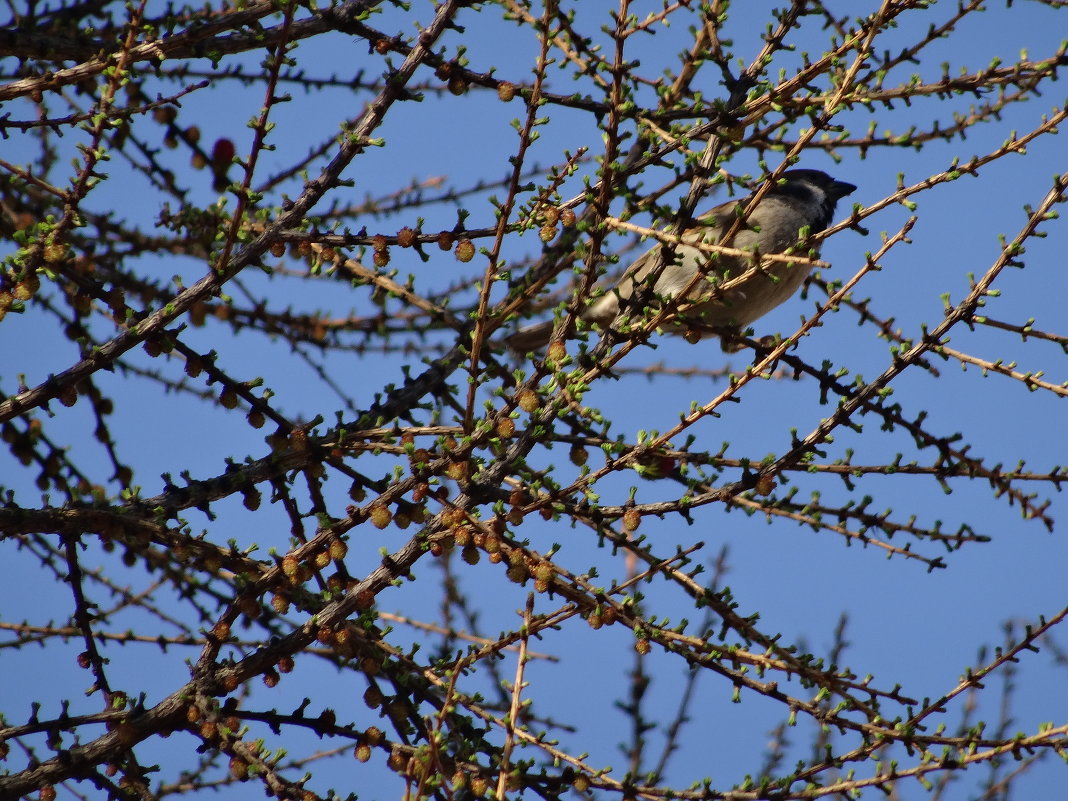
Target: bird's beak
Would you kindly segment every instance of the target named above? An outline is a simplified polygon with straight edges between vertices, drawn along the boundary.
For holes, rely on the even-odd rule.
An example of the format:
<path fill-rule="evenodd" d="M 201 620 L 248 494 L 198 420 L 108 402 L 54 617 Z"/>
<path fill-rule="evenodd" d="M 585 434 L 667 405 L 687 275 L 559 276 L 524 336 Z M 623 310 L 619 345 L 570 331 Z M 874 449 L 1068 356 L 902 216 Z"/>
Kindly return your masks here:
<path fill-rule="evenodd" d="M 857 189 L 856 185 L 836 180 L 835 179 L 829 189 L 830 194 L 836 199 L 840 199 L 853 193 Z"/>

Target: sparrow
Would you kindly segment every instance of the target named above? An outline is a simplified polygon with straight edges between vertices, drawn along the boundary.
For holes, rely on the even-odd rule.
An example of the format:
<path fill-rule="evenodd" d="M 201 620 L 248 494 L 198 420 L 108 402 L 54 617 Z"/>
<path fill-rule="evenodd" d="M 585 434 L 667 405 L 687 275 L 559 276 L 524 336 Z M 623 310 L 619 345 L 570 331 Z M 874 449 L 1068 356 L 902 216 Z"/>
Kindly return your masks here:
<path fill-rule="evenodd" d="M 790 298 L 805 280 L 813 265 L 776 259 L 754 272 L 755 255 L 784 254 L 804 238 L 829 227 L 839 200 L 857 190 L 855 185 L 837 180 L 819 170 L 790 169 L 750 209 L 752 197 L 724 203 L 699 216 L 675 247 L 673 260 L 665 265 L 648 290 L 664 244 L 656 244 L 627 267 L 620 279 L 580 311 L 579 318 L 606 328 L 639 312 L 635 301 L 647 310 L 685 294 L 686 310 L 670 319 L 671 329 L 690 338 L 735 331 L 750 324 Z M 552 334 L 554 320 L 523 327 L 505 340 L 510 348 L 523 353 L 546 346 Z M 724 246 L 747 252 L 743 255 L 703 251 L 693 245 L 715 244 L 734 227 L 736 233 Z M 715 291 L 715 286 L 751 271 L 746 279 L 724 291 Z M 745 208 L 750 211 L 741 224 L 734 224 Z M 816 257 L 816 250 L 796 255 Z"/>

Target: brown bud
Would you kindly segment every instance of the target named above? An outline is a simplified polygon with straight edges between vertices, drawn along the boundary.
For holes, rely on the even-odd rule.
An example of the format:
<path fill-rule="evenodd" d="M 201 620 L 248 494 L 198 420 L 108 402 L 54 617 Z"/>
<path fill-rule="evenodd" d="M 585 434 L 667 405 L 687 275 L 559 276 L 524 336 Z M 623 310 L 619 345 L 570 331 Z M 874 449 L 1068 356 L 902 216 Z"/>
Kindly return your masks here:
<path fill-rule="evenodd" d="M 227 138 L 219 138 L 213 145 L 211 156 L 212 167 L 221 168 L 228 166 L 236 154 L 236 149 L 233 141 Z"/>
<path fill-rule="evenodd" d="M 509 580 L 517 584 L 522 584 L 530 577 L 524 565 L 511 565 L 506 572 L 506 574 Z"/>
<path fill-rule="evenodd" d="M 196 327 L 201 327 L 205 323 L 208 310 L 208 305 L 202 301 L 198 301 L 190 307 L 189 314 L 191 323 Z"/>
<path fill-rule="evenodd" d="M 43 254 L 44 260 L 50 264 L 57 264 L 66 260 L 69 253 L 68 248 L 62 243 L 51 242 L 45 245 Z"/>
<path fill-rule="evenodd" d="M 334 539 L 330 541 L 329 550 L 330 558 L 337 560 L 344 559 L 347 554 L 348 548 L 347 544 L 342 539 Z"/>
<path fill-rule="evenodd" d="M 475 254 L 475 247 L 471 240 L 464 238 L 457 243 L 455 251 L 455 255 L 458 261 L 465 263 L 471 261 Z"/>
<path fill-rule="evenodd" d="M 366 729 L 364 733 L 364 738 L 368 744 L 375 746 L 379 745 L 384 739 L 384 734 L 381 729 L 375 726 L 371 726 Z"/>
<path fill-rule="evenodd" d="M 249 488 L 243 492 L 243 505 L 250 511 L 256 511 L 259 507 L 261 503 L 261 496 L 260 492 L 253 488 Z"/>
<path fill-rule="evenodd" d="M 153 109 L 152 115 L 153 120 L 161 124 L 167 124 L 173 122 L 177 116 L 177 109 L 173 106 L 159 106 Z"/>
<path fill-rule="evenodd" d="M 298 559 L 293 554 L 287 554 L 282 561 L 282 571 L 287 577 L 292 578 L 298 574 L 300 565 Z"/>
<path fill-rule="evenodd" d="M 467 79 L 462 75 L 458 73 L 450 77 L 447 84 L 449 92 L 458 96 L 465 94 L 468 90 L 469 85 Z"/>
<path fill-rule="evenodd" d="M 452 538 L 457 546 L 464 547 L 471 543 L 473 535 L 473 530 L 471 526 L 466 525 L 462 525 L 457 527 Z"/>
<path fill-rule="evenodd" d="M 389 525 L 392 519 L 392 513 L 388 507 L 382 504 L 375 504 L 371 506 L 369 513 L 369 519 L 376 528 L 383 529 Z"/>
<path fill-rule="evenodd" d="M 63 406 L 70 408 L 77 402 L 78 394 L 77 390 L 73 384 L 68 384 L 61 388 L 57 398 Z"/>
<path fill-rule="evenodd" d="M 522 410 L 528 413 L 532 413 L 540 407 L 540 401 L 536 392 L 529 389 L 524 389 L 519 394 L 517 398 L 517 403 Z"/>
<path fill-rule="evenodd" d="M 762 473 L 757 480 L 755 488 L 756 493 L 762 496 L 768 496 L 774 491 L 775 485 L 775 480 L 774 476 L 768 473 Z"/>
<path fill-rule="evenodd" d="M 231 757 L 229 765 L 229 771 L 232 778 L 239 780 L 247 779 L 248 775 L 248 763 L 242 758 L 238 756 Z"/>
<path fill-rule="evenodd" d="M 465 461 L 450 462 L 445 471 L 445 475 L 451 479 L 460 482 L 465 481 L 468 477 L 470 469 L 469 462 Z"/>
<path fill-rule="evenodd" d="M 248 596 L 243 596 L 237 601 L 237 606 L 241 613 L 252 619 L 258 618 L 262 613 L 262 609 L 256 597 Z"/>

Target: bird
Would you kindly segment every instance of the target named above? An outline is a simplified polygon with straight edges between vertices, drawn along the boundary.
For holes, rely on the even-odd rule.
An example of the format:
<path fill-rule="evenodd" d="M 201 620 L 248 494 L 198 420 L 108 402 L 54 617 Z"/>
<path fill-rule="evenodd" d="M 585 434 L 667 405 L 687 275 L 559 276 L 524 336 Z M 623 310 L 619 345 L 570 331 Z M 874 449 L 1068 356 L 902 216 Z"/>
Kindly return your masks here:
<path fill-rule="evenodd" d="M 816 169 L 793 169 L 785 172 L 753 206 L 752 197 L 726 202 L 699 216 L 675 247 L 673 260 L 665 265 L 648 292 L 663 244 L 655 244 L 624 270 L 620 279 L 579 311 L 579 318 L 606 328 L 638 312 L 631 301 L 644 302 L 647 309 L 676 299 L 684 292 L 687 309 L 670 320 L 670 330 L 691 339 L 740 330 L 792 297 L 812 269 L 810 263 L 775 260 L 725 291 L 715 292 L 714 285 L 741 276 L 754 265 L 756 255 L 783 254 L 805 237 L 825 230 L 831 223 L 838 202 L 858 188 Z M 504 340 L 509 348 L 522 354 L 547 346 L 555 323 L 551 320 L 521 328 Z M 711 253 L 693 245 L 715 244 L 733 228 L 737 231 L 725 245 L 747 254 Z M 743 209 L 750 209 L 741 225 L 733 225 Z M 798 255 L 816 256 L 816 251 Z"/>

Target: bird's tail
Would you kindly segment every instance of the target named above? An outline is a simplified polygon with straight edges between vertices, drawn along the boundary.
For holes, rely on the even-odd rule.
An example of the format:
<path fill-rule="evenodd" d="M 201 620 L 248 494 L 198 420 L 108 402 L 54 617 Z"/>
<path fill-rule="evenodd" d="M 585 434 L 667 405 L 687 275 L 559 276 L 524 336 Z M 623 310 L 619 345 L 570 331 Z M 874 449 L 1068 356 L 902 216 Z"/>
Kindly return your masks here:
<path fill-rule="evenodd" d="M 505 339 L 506 345 L 512 350 L 522 354 L 541 349 L 547 345 L 551 336 L 554 324 L 553 319 L 543 322 L 523 327 Z"/>

